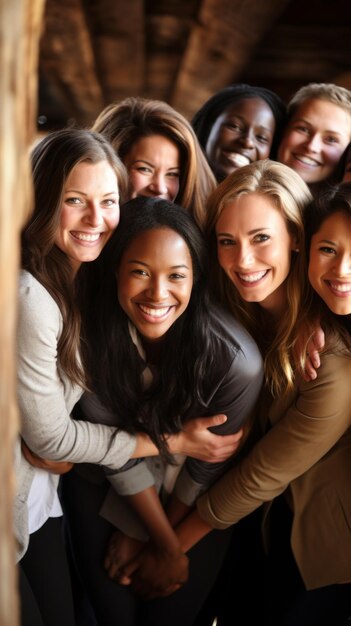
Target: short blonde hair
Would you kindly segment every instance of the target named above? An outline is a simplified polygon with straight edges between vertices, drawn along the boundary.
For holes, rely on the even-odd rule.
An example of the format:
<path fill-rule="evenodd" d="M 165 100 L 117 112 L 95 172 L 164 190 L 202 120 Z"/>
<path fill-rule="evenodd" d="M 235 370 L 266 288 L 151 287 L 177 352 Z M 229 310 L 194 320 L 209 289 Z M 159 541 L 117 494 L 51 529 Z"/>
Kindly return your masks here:
<path fill-rule="evenodd" d="M 318 99 L 327 101 L 336 105 L 348 112 L 351 117 L 351 91 L 348 89 L 332 83 L 309 83 L 298 90 L 290 100 L 287 107 L 288 117 L 291 117 L 302 103 L 310 99 Z"/>
<path fill-rule="evenodd" d="M 299 252 L 292 253 L 290 273 L 287 278 L 287 295 L 286 314 L 280 321 L 276 332 L 269 345 L 264 347 L 265 357 L 265 375 L 267 383 L 274 394 L 279 394 L 292 386 L 294 377 L 294 366 L 292 353 L 297 337 L 297 324 L 307 313 L 310 294 L 310 290 L 306 274 L 303 217 L 304 210 L 312 200 L 312 196 L 306 184 L 296 172 L 284 164 L 266 159 L 254 162 L 235 171 L 224 180 L 211 195 L 207 204 L 207 219 L 205 231 L 210 243 L 211 265 L 211 286 L 215 295 L 244 325 L 254 337 L 258 344 L 262 346 L 265 332 L 260 323 L 260 305 L 243 301 L 234 285 L 217 261 L 217 249 L 215 227 L 220 215 L 226 206 L 244 194 L 259 194 L 269 198 L 285 219 L 288 231 L 295 238 Z"/>

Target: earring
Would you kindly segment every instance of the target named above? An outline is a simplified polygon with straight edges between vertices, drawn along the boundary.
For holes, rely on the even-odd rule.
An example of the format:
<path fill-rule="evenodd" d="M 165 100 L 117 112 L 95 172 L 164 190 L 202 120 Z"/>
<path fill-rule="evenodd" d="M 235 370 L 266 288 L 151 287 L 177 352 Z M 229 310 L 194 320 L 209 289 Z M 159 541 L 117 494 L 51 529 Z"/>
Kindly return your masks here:
<path fill-rule="evenodd" d="M 299 249 L 298 247 L 294 249 L 295 252 L 299 252 L 300 251 L 300 247 Z"/>

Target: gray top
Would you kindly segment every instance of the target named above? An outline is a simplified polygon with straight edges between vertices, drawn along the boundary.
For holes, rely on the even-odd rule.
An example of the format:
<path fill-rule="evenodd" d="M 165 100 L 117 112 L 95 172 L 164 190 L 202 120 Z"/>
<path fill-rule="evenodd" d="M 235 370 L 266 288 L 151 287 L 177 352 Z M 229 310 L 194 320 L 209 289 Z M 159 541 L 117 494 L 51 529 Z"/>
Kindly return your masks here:
<path fill-rule="evenodd" d="M 56 303 L 45 288 L 29 272 L 21 271 L 19 287 L 17 342 L 18 346 L 18 401 L 21 419 L 21 435 L 29 447 L 41 457 L 58 461 L 85 462 L 104 465 L 112 470 L 117 470 L 128 461 L 135 448 L 136 438 L 122 431 L 115 426 L 111 426 L 72 419 L 70 413 L 82 394 L 82 390 L 78 385 L 73 385 L 59 368 L 57 362 L 57 346 L 62 328 L 62 317 Z M 25 552 L 29 541 L 27 501 L 35 470 L 25 459 L 21 452 L 20 442 L 18 439 L 15 450 L 15 466 L 17 485 L 14 514 L 15 534 L 19 544 L 19 559 Z"/>
<path fill-rule="evenodd" d="M 236 433 L 247 421 L 255 406 L 263 382 L 263 362 L 257 346 L 252 338 L 237 320 L 233 316 L 216 306 L 212 306 L 208 331 L 214 334 L 217 340 L 213 366 L 206 376 L 206 396 L 202 404 L 194 403 L 186 418 L 209 416 L 219 413 L 225 413 L 228 419 L 224 424 L 211 430 L 220 434 Z M 179 499 L 188 506 L 193 505 L 199 495 L 205 491 L 232 464 L 232 458 L 224 463 L 207 463 L 190 457 L 178 458 L 179 468 L 166 467 L 158 457 L 143 460 L 132 459 L 120 471 L 106 470 L 107 478 L 112 482 L 115 492 L 110 491 L 100 512 L 108 520 L 127 534 L 139 538 L 146 537 L 137 518 L 122 499 L 117 496 L 116 492 L 123 496 L 137 493 L 153 485 L 158 489 L 165 486 L 165 480 L 169 483 L 166 489 L 168 493 L 173 489 Z M 97 414 L 104 423 L 116 423 L 116 417 L 104 410 L 95 395 L 83 395 L 81 405 L 88 419 L 92 421 Z M 131 332 L 132 338 L 142 359 L 143 353 L 140 343 L 136 338 L 136 333 Z M 92 479 L 92 472 L 89 476 L 87 467 L 78 467 L 78 472 L 87 478 Z M 94 479 L 98 480 L 98 471 L 96 467 Z"/>

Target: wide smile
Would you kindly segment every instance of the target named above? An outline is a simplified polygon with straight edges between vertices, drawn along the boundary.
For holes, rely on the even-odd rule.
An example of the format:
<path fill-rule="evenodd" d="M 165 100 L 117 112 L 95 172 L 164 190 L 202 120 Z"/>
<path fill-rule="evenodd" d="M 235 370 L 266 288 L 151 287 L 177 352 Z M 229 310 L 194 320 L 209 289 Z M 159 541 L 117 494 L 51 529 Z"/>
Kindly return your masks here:
<path fill-rule="evenodd" d="M 223 154 L 228 161 L 233 165 L 238 168 L 243 167 L 251 162 L 250 158 L 238 152 L 223 150 Z"/>
<path fill-rule="evenodd" d="M 150 323 L 157 323 L 162 322 L 167 319 L 172 310 L 175 308 L 175 305 L 171 305 L 155 306 L 145 305 L 141 303 L 136 303 L 137 306 L 144 320 Z"/>
<path fill-rule="evenodd" d="M 94 244 L 101 239 L 103 233 L 100 232 L 96 233 L 88 233 L 80 231 L 70 231 L 70 234 L 72 237 L 80 242 L 91 244 Z"/>
<path fill-rule="evenodd" d="M 331 280 L 326 280 L 323 282 L 325 282 L 331 292 L 337 297 L 342 298 L 346 298 L 350 296 L 351 296 L 351 282 L 346 282 Z"/>
<path fill-rule="evenodd" d="M 301 164 L 309 168 L 316 168 L 321 166 L 323 164 L 318 161 L 318 160 L 303 154 L 299 154 L 293 153 L 293 158 Z"/>
<path fill-rule="evenodd" d="M 246 287 L 254 287 L 258 285 L 264 281 L 270 270 L 266 269 L 267 270 L 256 271 L 258 272 L 243 273 L 235 272 L 240 284 Z"/>

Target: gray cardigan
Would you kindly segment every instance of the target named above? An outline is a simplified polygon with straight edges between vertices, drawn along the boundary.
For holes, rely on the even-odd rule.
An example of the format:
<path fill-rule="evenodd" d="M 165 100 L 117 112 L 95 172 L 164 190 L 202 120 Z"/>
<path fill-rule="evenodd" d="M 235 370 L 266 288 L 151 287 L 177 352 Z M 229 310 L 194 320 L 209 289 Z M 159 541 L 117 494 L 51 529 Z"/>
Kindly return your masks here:
<path fill-rule="evenodd" d="M 20 275 L 19 291 L 17 344 L 18 348 L 18 401 L 21 419 L 21 434 L 26 443 L 35 453 L 44 458 L 60 461 L 66 460 L 76 463 L 86 462 L 103 465 L 115 471 L 126 463 L 135 449 L 136 439 L 116 427 L 72 419 L 70 413 L 82 394 L 82 389 L 69 381 L 67 377 L 59 368 L 57 362 L 57 346 L 62 328 L 62 317 L 56 303 L 45 288 L 28 272 L 22 271 Z M 27 501 L 35 470 L 25 459 L 21 452 L 20 440 L 17 440 L 15 450 L 16 494 L 14 508 L 15 535 L 18 542 L 18 558 L 22 557 L 26 550 L 29 542 Z"/>

